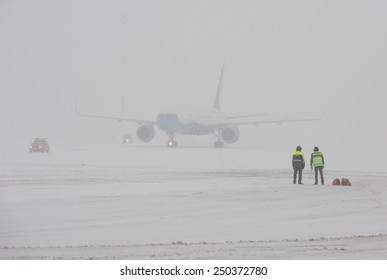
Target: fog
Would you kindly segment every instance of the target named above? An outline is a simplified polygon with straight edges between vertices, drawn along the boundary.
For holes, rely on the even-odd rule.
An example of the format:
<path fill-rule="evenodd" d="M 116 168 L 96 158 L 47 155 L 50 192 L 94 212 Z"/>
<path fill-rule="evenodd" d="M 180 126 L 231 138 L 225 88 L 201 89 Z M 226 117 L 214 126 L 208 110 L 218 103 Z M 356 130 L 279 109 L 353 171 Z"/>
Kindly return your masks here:
<path fill-rule="evenodd" d="M 75 115 L 75 99 L 83 113 L 107 115 L 124 115 L 128 117 L 154 120 L 161 107 L 174 104 L 212 106 L 221 67 L 225 67 L 223 85 L 222 110 L 231 115 L 258 113 L 267 113 L 260 119 L 325 118 L 319 122 L 241 127 L 241 137 L 237 143 L 226 148 L 259 149 L 281 152 L 288 157 L 299 144 L 307 154 L 317 144 L 327 156 L 328 163 L 338 169 L 384 171 L 387 137 L 386 129 L 387 81 L 387 3 L 382 0 L 360 1 L 339 0 L 331 1 L 240 1 L 180 0 L 84 1 L 22 1 L 0 0 L 0 122 L 2 150 L 11 145 L 20 145 L 25 149 L 34 137 L 46 137 L 52 146 L 59 142 L 118 142 L 122 133 L 135 134 L 136 124 L 84 118 Z M 211 147 L 215 140 L 212 136 L 196 137 L 178 137 L 179 145 L 190 147 Z M 135 145 L 164 146 L 168 137 L 159 129 L 152 143 Z"/>

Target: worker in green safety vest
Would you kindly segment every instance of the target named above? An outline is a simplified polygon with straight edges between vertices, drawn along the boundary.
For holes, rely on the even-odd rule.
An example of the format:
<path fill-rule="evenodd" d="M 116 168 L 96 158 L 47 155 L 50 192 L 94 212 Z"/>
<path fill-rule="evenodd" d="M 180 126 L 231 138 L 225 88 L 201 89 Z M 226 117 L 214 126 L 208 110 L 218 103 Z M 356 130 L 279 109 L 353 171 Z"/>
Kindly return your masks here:
<path fill-rule="evenodd" d="M 295 184 L 297 180 L 297 174 L 298 176 L 298 184 L 302 184 L 302 170 L 304 169 L 305 165 L 305 157 L 303 153 L 301 152 L 302 150 L 301 146 L 297 146 L 296 151 L 293 153 L 292 158 L 292 166 L 294 170 L 293 177 L 293 183 Z"/>
<path fill-rule="evenodd" d="M 314 168 L 315 174 L 315 185 L 319 184 L 318 183 L 318 173 L 320 173 L 321 180 L 321 184 L 324 185 L 324 178 L 323 174 L 324 162 L 324 157 L 322 153 L 320 152 L 318 147 L 314 147 L 314 149 L 311 155 L 310 164 L 312 171 Z"/>

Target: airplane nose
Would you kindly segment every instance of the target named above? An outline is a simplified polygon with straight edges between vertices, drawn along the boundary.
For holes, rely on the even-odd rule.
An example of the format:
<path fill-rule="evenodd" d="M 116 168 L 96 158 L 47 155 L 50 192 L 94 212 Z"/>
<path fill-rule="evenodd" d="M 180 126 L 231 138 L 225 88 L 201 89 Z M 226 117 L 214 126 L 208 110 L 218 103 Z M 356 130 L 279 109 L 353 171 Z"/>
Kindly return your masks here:
<path fill-rule="evenodd" d="M 174 132 L 178 131 L 179 125 L 180 127 L 180 122 L 178 116 L 175 114 L 159 114 L 157 117 L 157 125 L 160 129 L 165 131 L 168 132 Z"/>

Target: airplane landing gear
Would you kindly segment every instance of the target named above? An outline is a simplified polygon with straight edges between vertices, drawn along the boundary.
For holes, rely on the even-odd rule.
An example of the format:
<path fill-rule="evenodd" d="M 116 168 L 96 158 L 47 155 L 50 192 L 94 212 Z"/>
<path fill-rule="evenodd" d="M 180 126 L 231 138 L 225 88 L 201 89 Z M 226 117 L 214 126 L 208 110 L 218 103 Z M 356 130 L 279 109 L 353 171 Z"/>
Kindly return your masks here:
<path fill-rule="evenodd" d="M 175 140 L 174 139 L 175 134 L 173 133 L 168 133 L 170 139 L 169 140 L 167 143 L 167 147 L 169 148 L 173 148 L 177 147 L 178 142 Z"/>
<path fill-rule="evenodd" d="M 224 143 L 220 141 L 216 141 L 215 143 L 214 141 L 214 147 L 217 148 L 223 148 L 224 147 Z"/>
<path fill-rule="evenodd" d="M 169 140 L 167 143 L 167 147 L 169 148 L 173 148 L 177 147 L 177 141 L 173 140 Z"/>
<path fill-rule="evenodd" d="M 214 141 L 214 148 L 223 148 L 224 146 L 224 142 L 221 141 L 221 137 L 220 135 L 221 129 L 219 129 L 215 135 L 218 139 L 215 143 Z"/>

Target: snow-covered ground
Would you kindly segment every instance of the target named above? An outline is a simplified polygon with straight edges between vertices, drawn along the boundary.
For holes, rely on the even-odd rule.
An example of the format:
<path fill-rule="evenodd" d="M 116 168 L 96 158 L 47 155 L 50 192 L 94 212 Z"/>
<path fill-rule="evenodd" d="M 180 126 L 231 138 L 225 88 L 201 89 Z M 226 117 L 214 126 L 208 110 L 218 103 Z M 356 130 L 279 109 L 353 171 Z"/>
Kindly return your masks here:
<path fill-rule="evenodd" d="M 76 144 L 55 144 L 49 154 L 27 153 L 27 147 L 19 146 L 2 147 L 0 162 L 0 259 L 387 259 L 387 173 L 348 171 L 325 169 L 326 186 L 314 186 L 311 171 L 307 168 L 304 172 L 304 185 L 293 185 L 290 164 L 290 151 L 271 151 L 236 148 L 217 149 L 202 147 L 180 147 L 176 149 L 141 145 L 101 144 L 86 145 Z M 353 187 L 331 186 L 331 182 L 336 178 L 349 177 Z"/>

